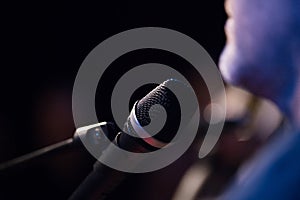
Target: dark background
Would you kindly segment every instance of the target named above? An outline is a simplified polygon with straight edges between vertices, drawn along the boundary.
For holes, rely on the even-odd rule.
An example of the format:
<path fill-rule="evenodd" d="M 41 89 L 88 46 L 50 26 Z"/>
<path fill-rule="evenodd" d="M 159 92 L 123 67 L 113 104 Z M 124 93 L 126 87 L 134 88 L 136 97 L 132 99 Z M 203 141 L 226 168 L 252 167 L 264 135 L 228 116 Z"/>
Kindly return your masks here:
<path fill-rule="evenodd" d="M 216 63 L 225 43 L 225 38 L 223 29 L 226 18 L 222 0 L 212 1 L 178 2 L 155 2 L 151 1 L 139 2 L 119 2 L 105 1 L 96 4 L 83 2 L 55 3 L 17 3 L 2 6 L 1 27 L 1 68 L 0 89 L 1 93 L 0 104 L 0 163 L 47 145 L 72 137 L 75 128 L 73 123 L 71 105 L 72 86 L 78 70 L 82 62 L 91 50 L 105 39 L 119 32 L 138 27 L 153 26 L 169 28 L 179 31 L 191 37 L 200 43 L 208 52 Z M 74 150 L 37 161 L 28 166 L 6 173 L 0 177 L 0 199 L 6 199 L 28 198 L 33 199 L 66 199 L 78 185 L 91 169 L 94 159 L 83 150 Z M 136 175 L 132 178 L 125 181 L 116 192 L 125 198 L 138 199 L 145 195 L 153 199 L 168 199 L 172 194 L 172 190 L 168 191 L 167 187 L 175 187 L 182 172 L 176 173 L 176 167 L 171 166 L 157 172 L 141 175 Z M 165 188 L 160 188 L 156 181 L 170 185 Z M 153 187 L 149 190 L 142 187 L 144 182 L 146 186 Z M 179 167 L 183 169 L 190 163 L 188 162 Z M 158 195 L 164 192 L 164 198 Z M 131 194 L 138 189 L 137 194 Z M 157 177 L 162 177 L 158 181 Z"/>

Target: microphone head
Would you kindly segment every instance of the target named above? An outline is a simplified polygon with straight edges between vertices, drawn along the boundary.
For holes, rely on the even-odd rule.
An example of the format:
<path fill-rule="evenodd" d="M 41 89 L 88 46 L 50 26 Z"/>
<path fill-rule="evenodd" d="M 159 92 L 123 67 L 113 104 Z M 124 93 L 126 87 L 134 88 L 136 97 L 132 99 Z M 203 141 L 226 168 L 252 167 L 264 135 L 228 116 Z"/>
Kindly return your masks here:
<path fill-rule="evenodd" d="M 192 89 L 187 85 L 180 81 L 173 79 L 168 79 L 154 89 L 139 101 L 135 103 L 130 115 L 127 120 L 124 127 L 124 132 L 125 132 L 136 137 L 142 137 L 142 139 L 152 147 L 161 148 L 172 140 L 176 134 L 181 123 L 187 123 L 182 121 L 181 116 L 182 112 L 181 110 L 179 101 L 176 96 L 172 91 L 176 91 L 176 93 L 181 95 L 186 101 L 192 93 Z M 194 112 L 196 108 L 195 106 L 189 106 L 191 117 Z"/>

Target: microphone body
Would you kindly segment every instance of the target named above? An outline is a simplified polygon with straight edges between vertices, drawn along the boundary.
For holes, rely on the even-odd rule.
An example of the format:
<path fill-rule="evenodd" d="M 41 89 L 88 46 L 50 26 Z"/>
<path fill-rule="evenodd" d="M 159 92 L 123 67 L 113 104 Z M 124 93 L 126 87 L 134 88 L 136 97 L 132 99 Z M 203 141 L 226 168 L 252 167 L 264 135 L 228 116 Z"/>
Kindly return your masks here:
<path fill-rule="evenodd" d="M 185 91 L 189 88 L 181 82 L 170 78 L 169 80 L 165 81 L 154 89 L 143 98 L 135 103 L 129 116 L 124 126 L 123 131 L 119 136 L 118 145 L 126 150 L 136 152 L 145 152 L 154 151 L 162 148 L 170 142 L 176 134 L 180 124 L 181 116 L 180 104 L 174 93 L 168 88 L 172 88 L 181 91 Z"/>
<path fill-rule="evenodd" d="M 169 79 L 158 86 L 143 98 L 135 103 L 129 116 L 124 125 L 123 131 L 119 132 L 111 145 L 116 145 L 121 148 L 128 151 L 138 153 L 142 153 L 154 151 L 162 148 L 172 140 L 176 133 L 180 123 L 180 117 L 181 113 L 180 109 L 180 105 L 174 93 L 168 88 L 176 88 L 176 90 L 185 91 L 187 90 L 187 86 L 180 82 L 173 79 Z M 118 171 L 110 168 L 97 161 L 95 162 L 93 170 L 79 187 L 72 195 L 70 198 L 71 200 L 88 199 L 105 199 L 110 192 L 129 174 L 127 173 Z M 155 121 L 163 121 L 164 126 L 158 132 Z M 113 152 L 106 152 L 106 156 L 113 156 Z M 147 127 L 154 122 L 154 127 Z M 162 119 L 162 115 L 166 118 Z"/>

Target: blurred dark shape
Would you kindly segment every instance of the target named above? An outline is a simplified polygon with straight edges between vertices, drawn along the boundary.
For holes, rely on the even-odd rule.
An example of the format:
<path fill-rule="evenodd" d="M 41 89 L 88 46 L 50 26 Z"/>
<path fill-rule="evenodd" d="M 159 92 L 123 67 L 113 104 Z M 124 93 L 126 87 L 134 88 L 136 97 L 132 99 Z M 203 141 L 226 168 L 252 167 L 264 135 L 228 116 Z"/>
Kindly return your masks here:
<path fill-rule="evenodd" d="M 224 192 L 232 181 L 240 167 L 247 163 L 258 150 L 268 141 L 272 138 L 274 134 L 280 126 L 282 121 L 281 113 L 278 110 L 271 102 L 255 97 L 245 91 L 231 87 L 227 87 L 227 120 L 220 138 L 217 144 L 209 156 L 201 160 L 196 160 L 187 170 L 185 175 L 178 186 L 176 193 L 174 193 L 173 200 L 184 199 L 188 200 L 199 199 L 215 199 Z M 242 101 L 240 105 L 234 106 L 238 101 Z"/>

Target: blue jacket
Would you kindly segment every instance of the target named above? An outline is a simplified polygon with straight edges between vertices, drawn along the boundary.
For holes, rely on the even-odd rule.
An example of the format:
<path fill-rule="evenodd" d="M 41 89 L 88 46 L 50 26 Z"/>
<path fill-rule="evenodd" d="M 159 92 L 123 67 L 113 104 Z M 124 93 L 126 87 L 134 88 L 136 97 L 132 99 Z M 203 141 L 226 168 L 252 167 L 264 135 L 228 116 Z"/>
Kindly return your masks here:
<path fill-rule="evenodd" d="M 266 146 L 265 146 L 249 164 L 246 168 L 242 169 L 241 172 L 233 184 L 224 194 L 220 199 L 229 200 L 300 200 L 300 132 L 296 133 L 291 133 L 278 135 Z"/>

